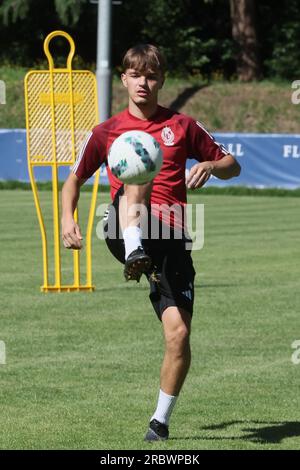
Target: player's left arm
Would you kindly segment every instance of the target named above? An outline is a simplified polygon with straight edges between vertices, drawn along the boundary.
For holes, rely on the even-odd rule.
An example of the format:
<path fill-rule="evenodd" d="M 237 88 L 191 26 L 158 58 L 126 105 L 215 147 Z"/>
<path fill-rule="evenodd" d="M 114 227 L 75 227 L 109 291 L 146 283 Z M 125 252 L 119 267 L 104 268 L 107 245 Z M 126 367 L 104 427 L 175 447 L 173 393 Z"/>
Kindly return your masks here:
<path fill-rule="evenodd" d="M 223 145 L 216 142 L 214 138 L 200 122 L 189 118 L 186 122 L 188 123 L 187 131 L 188 153 L 196 158 L 199 162 L 191 168 L 188 179 L 186 181 L 188 188 L 193 189 L 200 188 L 207 182 L 211 175 L 221 179 L 228 179 L 240 175 L 241 167 L 237 161 L 226 149 Z"/>
<path fill-rule="evenodd" d="M 194 189 L 202 187 L 208 180 L 212 174 L 213 175 L 221 179 L 229 179 L 233 177 L 239 176 L 241 169 L 240 165 L 237 161 L 231 154 L 227 154 L 222 158 L 218 160 L 214 161 L 205 161 L 194 165 L 191 169 L 189 175 L 187 179 L 187 187 L 190 189 Z"/>

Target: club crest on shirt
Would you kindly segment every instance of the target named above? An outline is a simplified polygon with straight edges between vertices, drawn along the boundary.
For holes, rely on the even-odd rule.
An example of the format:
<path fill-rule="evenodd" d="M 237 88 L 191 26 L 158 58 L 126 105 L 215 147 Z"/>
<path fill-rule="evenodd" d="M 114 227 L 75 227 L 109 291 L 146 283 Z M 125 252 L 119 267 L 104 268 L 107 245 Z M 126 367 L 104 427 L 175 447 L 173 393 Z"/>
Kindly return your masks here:
<path fill-rule="evenodd" d="M 161 133 L 161 136 L 163 141 L 166 146 L 170 146 L 174 145 L 174 141 L 175 137 L 173 132 L 170 127 L 166 126 L 167 127 L 164 127 Z"/>

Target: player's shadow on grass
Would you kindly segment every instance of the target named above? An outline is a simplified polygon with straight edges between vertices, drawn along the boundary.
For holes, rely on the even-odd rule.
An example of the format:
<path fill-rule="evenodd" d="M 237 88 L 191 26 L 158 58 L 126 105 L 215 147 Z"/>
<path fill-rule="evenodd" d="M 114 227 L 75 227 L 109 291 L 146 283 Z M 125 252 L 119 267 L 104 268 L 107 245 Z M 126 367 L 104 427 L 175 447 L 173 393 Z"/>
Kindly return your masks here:
<path fill-rule="evenodd" d="M 283 439 L 300 436 L 300 422 L 293 421 L 279 422 L 249 421 L 230 421 L 214 425 L 201 427 L 200 430 L 204 433 L 200 436 L 194 437 L 184 437 L 172 438 L 175 440 L 190 440 L 195 439 L 199 440 L 220 441 L 249 441 L 253 443 L 264 444 L 277 444 L 281 443 Z M 236 431 L 237 431 L 236 427 L 239 426 L 238 435 L 234 436 L 230 435 L 232 426 L 234 426 Z M 220 435 L 220 431 L 224 431 L 228 433 L 227 435 Z M 211 435 L 211 431 L 215 431 L 217 435 Z"/>
<path fill-rule="evenodd" d="M 180 111 L 180 110 L 186 103 L 191 97 L 193 97 L 196 92 L 205 87 L 207 86 L 205 85 L 194 85 L 183 90 L 176 98 L 176 99 L 171 102 L 168 107 L 174 111 Z"/>

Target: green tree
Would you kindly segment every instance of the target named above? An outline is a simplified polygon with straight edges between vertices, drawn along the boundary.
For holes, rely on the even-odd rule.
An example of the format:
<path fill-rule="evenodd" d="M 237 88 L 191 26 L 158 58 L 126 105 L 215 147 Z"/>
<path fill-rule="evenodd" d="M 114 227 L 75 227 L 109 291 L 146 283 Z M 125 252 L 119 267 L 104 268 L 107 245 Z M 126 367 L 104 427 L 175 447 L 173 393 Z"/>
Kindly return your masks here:
<path fill-rule="evenodd" d="M 40 7 L 39 11 L 41 14 L 41 7 L 43 7 L 46 2 L 38 2 L 35 0 L 3 0 L 3 4 L 0 8 L 0 16 L 2 16 L 4 24 L 8 25 L 10 22 L 15 23 L 20 19 L 24 20 L 32 10 L 34 8 Z M 87 3 L 86 0 L 54 0 L 54 7 L 62 23 L 66 25 L 70 24 L 74 25 L 78 23 L 81 14 L 84 6 Z"/>
<path fill-rule="evenodd" d="M 264 39 L 261 42 L 261 50 L 263 59 L 263 69 L 264 75 L 271 77 L 278 77 L 291 80 L 298 79 L 300 75 L 300 24 L 299 20 L 300 16 L 300 4 L 299 0 L 283 0 L 279 3 L 270 1 L 258 2 L 258 13 L 260 20 L 258 24 L 260 37 Z"/>
<path fill-rule="evenodd" d="M 114 38 L 115 50 L 121 54 L 128 47 L 138 42 L 150 42 L 159 45 L 167 57 L 168 67 L 171 72 L 209 75 L 216 70 L 226 75 L 231 75 L 234 70 L 233 50 L 234 48 L 233 41 L 231 37 L 230 14 L 228 6 L 228 0 L 216 0 L 213 4 L 204 0 L 153 0 L 149 3 L 142 0 L 128 0 L 123 2 L 122 8 L 115 8 L 115 29 L 119 32 Z M 134 9 L 138 14 L 134 15 Z"/>
<path fill-rule="evenodd" d="M 43 42 L 47 34 L 53 30 L 62 29 L 70 33 L 75 40 L 78 55 L 90 62 L 95 60 L 96 42 L 96 29 L 97 21 L 95 5 L 91 5 L 88 0 L 41 0 L 3 0 L 0 9 L 0 39 L 1 45 L 0 56 L 1 60 L 11 62 L 30 67 L 41 60 L 45 60 L 43 49 Z M 65 41 L 55 41 L 54 47 L 55 55 L 65 57 L 68 47 Z"/>
<path fill-rule="evenodd" d="M 259 79 L 262 75 L 270 77 L 298 78 L 300 74 L 300 4 L 299 0 L 284 0 L 277 2 L 270 0 L 189 0 L 123 0 L 122 5 L 113 7 L 113 65 L 119 69 L 123 53 L 132 45 L 142 42 L 149 42 L 159 45 L 164 51 L 168 61 L 168 68 L 172 74 L 199 74 L 210 77 L 216 74 L 225 77 L 237 76 L 243 80 Z M 63 29 L 72 35 L 76 44 L 76 55 L 90 66 L 96 60 L 97 6 L 88 0 L 3 0 L 0 5 L 0 60 L 31 67 L 37 62 L 45 59 L 43 51 L 43 40 L 49 32 L 58 29 Z M 65 59 L 67 51 L 65 42 L 54 44 L 55 56 L 60 56 Z"/>

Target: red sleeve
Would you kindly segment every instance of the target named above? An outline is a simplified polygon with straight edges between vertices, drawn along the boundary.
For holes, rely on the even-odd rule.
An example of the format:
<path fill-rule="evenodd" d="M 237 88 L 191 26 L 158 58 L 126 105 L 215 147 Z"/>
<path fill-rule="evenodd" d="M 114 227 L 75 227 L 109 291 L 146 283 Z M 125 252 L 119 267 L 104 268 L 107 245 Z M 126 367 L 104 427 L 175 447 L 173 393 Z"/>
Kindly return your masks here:
<path fill-rule="evenodd" d="M 194 158 L 200 162 L 205 161 L 213 161 L 222 159 L 224 156 L 230 154 L 222 144 L 218 144 L 213 137 L 205 128 L 200 122 L 191 119 L 189 123 L 188 132 L 188 154 L 189 158 Z"/>
<path fill-rule="evenodd" d="M 104 163 L 105 159 L 105 151 L 101 147 L 96 139 L 94 132 L 90 132 L 87 136 L 82 146 L 78 156 L 75 163 L 72 168 L 72 172 L 80 179 L 87 179 L 91 177 L 100 166 Z"/>

